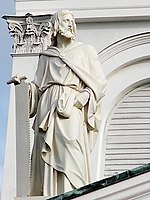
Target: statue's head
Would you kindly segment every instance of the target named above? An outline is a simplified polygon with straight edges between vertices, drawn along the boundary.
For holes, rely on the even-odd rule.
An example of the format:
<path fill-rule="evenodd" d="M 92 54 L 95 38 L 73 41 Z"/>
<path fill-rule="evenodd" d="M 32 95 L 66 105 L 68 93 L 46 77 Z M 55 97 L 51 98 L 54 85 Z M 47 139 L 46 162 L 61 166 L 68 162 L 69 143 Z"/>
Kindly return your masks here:
<path fill-rule="evenodd" d="M 73 40 L 75 39 L 76 30 L 76 26 L 75 19 L 71 11 L 66 10 L 62 10 L 60 11 L 55 13 L 52 18 L 51 20 L 53 28 L 53 33 L 52 37 L 53 37 L 52 39 L 56 38 L 58 33 L 64 36 Z"/>

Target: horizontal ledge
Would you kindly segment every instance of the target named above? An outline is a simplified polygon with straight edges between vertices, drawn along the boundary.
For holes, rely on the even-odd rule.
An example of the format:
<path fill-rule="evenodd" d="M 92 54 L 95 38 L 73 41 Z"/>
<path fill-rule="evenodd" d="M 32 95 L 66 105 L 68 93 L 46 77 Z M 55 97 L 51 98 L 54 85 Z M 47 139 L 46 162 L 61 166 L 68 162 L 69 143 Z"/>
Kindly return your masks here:
<path fill-rule="evenodd" d="M 149 21 L 150 19 L 150 15 L 148 14 L 147 16 L 143 16 L 141 15 L 137 16 L 131 15 L 121 16 L 123 15 L 113 16 L 95 16 L 95 15 L 80 17 L 76 18 L 76 22 L 79 23 L 84 23 L 99 22 L 121 22 L 125 21 L 123 22 L 136 21 Z"/>
<path fill-rule="evenodd" d="M 76 15 L 78 16 L 75 16 L 77 24 L 78 23 L 83 23 L 100 22 L 111 22 L 128 21 L 146 21 L 150 20 L 150 11 L 148 14 L 138 15 L 133 15 L 133 13 L 126 15 L 118 14 L 117 16 L 117 12 L 115 15 L 110 15 L 107 13 L 102 15 L 102 12 L 101 14 L 95 10 L 89 10 L 89 15 L 88 13 L 87 15 L 88 11 L 84 11 L 84 13 L 82 13 L 82 16 Z M 50 19 L 52 16 L 52 14 L 38 14 L 40 15 L 25 12 L 24 15 L 6 15 L 2 16 L 3 19 L 8 20 L 12 20 L 21 21 L 30 16 L 35 19 L 38 20 L 40 20 L 42 18 L 46 19 Z"/>
<path fill-rule="evenodd" d="M 39 56 L 40 53 L 11 53 L 11 56 L 14 57 L 26 57 Z"/>
<path fill-rule="evenodd" d="M 50 19 L 52 16 L 52 14 L 47 14 L 41 15 L 43 14 L 39 15 L 33 15 L 30 13 L 26 13 L 26 14 L 21 16 L 17 15 L 3 15 L 2 18 L 6 20 L 14 20 L 15 19 L 17 21 L 21 21 L 28 17 L 31 17 L 38 20 L 39 19 L 40 20 L 42 18 L 46 19 Z"/>
<path fill-rule="evenodd" d="M 116 12 L 116 14 L 109 15 L 108 12 L 110 11 L 104 11 L 107 12 L 102 15 L 101 11 L 97 13 L 96 12 L 98 11 L 93 10 L 89 10 L 82 12 L 82 15 L 74 13 L 74 14 L 76 21 L 77 25 L 79 23 L 90 23 L 107 22 L 120 22 L 125 21 L 123 22 L 138 21 L 149 21 L 150 19 L 150 8 L 149 11 L 147 14 L 140 14 L 139 12 L 139 15 L 134 15 L 133 11 L 130 11 L 132 12 L 125 15 L 126 14 L 120 14 Z M 34 14 L 31 16 L 37 18 L 39 18 L 37 17 L 44 16 L 42 17 L 46 16 L 48 17 L 53 15 L 50 14 L 45 14 L 47 15 L 41 14 L 43 15 L 37 15 L 37 13 L 40 13 L 40 10 L 30 10 L 30 13 Z M 18 11 L 18 20 L 20 17 L 20 19 L 24 17 L 26 13 L 26 10 L 23 11 L 21 11 L 21 14 L 25 14 L 20 16 Z"/>
<path fill-rule="evenodd" d="M 120 21 L 135 21 L 150 20 L 150 3 L 147 1 L 137 1 L 137 0 L 133 2 L 122 2 L 114 0 L 110 1 L 106 0 L 96 1 L 95 2 L 87 0 L 88 1 L 73 1 L 75 2 L 69 1 L 56 1 L 47 1 L 49 0 L 42 1 L 42 5 L 41 6 L 41 1 L 36 1 L 30 0 L 26 1 L 22 0 L 16 0 L 16 11 L 17 15 L 24 15 L 28 12 L 29 12 L 35 15 L 44 14 L 52 14 L 59 10 L 63 10 L 63 9 L 72 11 L 76 19 L 76 22 L 79 23 L 103 22 Z"/>

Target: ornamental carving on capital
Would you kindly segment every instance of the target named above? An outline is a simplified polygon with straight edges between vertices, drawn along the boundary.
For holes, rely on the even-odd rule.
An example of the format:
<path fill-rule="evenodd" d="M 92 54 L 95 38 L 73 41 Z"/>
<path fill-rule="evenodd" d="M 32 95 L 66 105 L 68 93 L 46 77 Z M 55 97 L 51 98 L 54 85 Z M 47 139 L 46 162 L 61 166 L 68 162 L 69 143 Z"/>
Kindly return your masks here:
<path fill-rule="evenodd" d="M 33 16 L 34 15 L 28 13 L 24 16 L 4 16 L 3 18 L 7 21 L 10 34 L 14 39 L 14 43 L 12 47 L 13 51 L 13 53 L 19 54 L 26 53 L 38 53 L 46 49 L 51 44 L 51 40 L 52 28 L 50 20 L 51 19 L 51 15 L 47 15 Z"/>

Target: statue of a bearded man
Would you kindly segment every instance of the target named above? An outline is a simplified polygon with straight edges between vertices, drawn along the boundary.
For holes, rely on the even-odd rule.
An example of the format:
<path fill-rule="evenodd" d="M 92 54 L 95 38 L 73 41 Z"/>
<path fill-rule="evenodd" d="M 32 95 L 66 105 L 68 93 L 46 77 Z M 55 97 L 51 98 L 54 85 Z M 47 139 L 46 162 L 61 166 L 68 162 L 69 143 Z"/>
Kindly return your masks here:
<path fill-rule="evenodd" d="M 98 59 L 98 56 L 95 50 L 91 45 L 75 42 L 76 25 L 73 14 L 69 11 L 61 11 L 54 14 L 52 18 L 53 31 L 52 40 L 52 45 L 45 51 L 40 53 L 38 67 L 34 79 L 30 84 L 30 99 L 31 117 L 36 114 L 33 128 L 35 133 L 34 138 L 34 144 L 32 153 L 31 178 L 31 195 L 36 195 L 51 196 L 66 192 L 83 186 L 92 182 L 91 164 L 90 155 L 95 143 L 99 131 L 101 120 L 101 100 L 104 95 L 106 81 Z"/>

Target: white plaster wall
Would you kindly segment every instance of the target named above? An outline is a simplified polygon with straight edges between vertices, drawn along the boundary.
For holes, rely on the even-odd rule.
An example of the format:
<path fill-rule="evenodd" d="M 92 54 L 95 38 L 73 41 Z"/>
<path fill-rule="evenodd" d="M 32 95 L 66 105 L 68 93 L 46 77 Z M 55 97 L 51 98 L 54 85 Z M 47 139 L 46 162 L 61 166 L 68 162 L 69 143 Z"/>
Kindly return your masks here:
<path fill-rule="evenodd" d="M 147 32 L 149 31 L 149 21 L 139 21 L 129 22 L 131 21 L 125 22 L 111 22 L 107 21 L 109 22 L 100 22 L 94 23 L 96 22 L 88 23 L 77 23 L 77 37 L 76 39 L 85 43 L 89 43 L 93 45 L 96 49 L 98 53 L 111 44 L 117 41 L 138 33 Z"/>
<path fill-rule="evenodd" d="M 14 92 L 14 88 L 11 88 L 10 92 L 10 96 L 13 98 L 10 98 L 9 107 L 8 119 L 7 130 L 6 141 L 5 150 L 4 165 L 3 174 L 2 191 L 1 196 L 1 200 L 7 200 L 11 199 L 13 200 L 14 195 L 15 197 L 16 185 L 16 155 L 16 150 L 15 146 L 16 146 L 15 127 L 15 114 L 14 109 L 15 105 Z"/>

